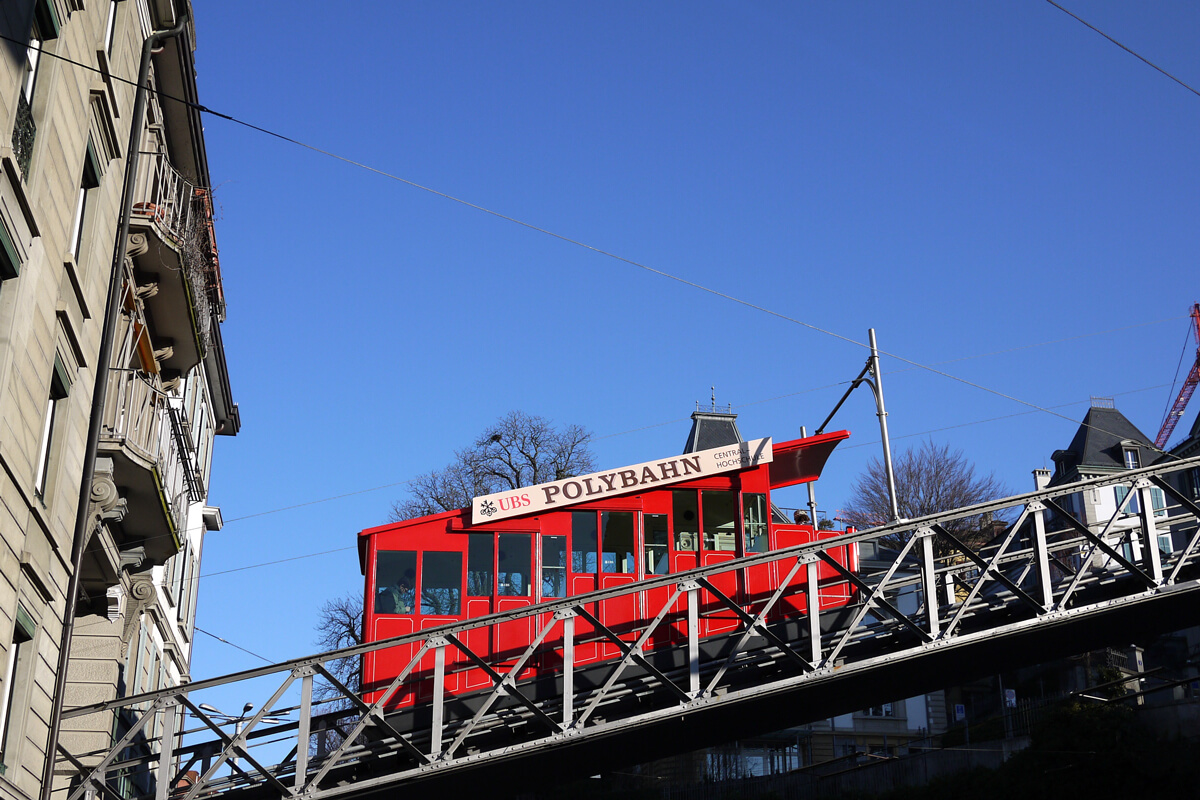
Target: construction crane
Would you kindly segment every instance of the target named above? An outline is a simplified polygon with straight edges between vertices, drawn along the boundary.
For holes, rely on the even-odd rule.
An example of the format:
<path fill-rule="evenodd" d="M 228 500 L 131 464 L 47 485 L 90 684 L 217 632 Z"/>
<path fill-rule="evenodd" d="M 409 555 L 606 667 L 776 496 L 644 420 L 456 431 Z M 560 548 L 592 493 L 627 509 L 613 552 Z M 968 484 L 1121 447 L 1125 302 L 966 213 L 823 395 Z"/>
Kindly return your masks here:
<path fill-rule="evenodd" d="M 1193 328 L 1192 332 L 1196 339 L 1197 349 L 1195 360 L 1182 387 L 1173 405 L 1167 414 L 1154 443 L 1155 447 L 1161 450 L 1165 446 L 1178 422 L 1182 416 L 1191 397 L 1200 381 L 1200 303 L 1195 303 L 1190 314 L 1192 320 Z"/>

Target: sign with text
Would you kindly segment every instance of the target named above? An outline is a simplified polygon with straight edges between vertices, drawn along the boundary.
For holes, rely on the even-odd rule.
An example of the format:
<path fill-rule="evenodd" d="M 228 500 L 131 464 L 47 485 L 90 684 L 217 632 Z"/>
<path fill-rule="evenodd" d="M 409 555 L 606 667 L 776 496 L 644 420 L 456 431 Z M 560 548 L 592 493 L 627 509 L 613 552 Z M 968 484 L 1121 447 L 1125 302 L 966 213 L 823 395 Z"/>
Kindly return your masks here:
<path fill-rule="evenodd" d="M 642 491 L 689 480 L 757 466 L 772 462 L 772 444 L 770 437 L 610 470 L 492 494 L 474 498 L 472 505 L 473 524 L 482 523 L 535 513 Z"/>

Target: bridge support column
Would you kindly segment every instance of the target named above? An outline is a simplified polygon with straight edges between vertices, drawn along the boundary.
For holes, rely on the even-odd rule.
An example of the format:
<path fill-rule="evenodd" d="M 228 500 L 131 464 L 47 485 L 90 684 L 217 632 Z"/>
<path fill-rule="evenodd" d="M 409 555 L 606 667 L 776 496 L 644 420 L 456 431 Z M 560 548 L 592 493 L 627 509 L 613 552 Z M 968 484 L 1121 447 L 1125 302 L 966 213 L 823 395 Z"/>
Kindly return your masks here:
<path fill-rule="evenodd" d="M 810 650 L 810 661 L 815 668 L 821 667 L 822 651 L 819 596 L 819 575 L 818 562 L 815 557 L 810 557 L 806 566 L 806 605 Z"/>
<path fill-rule="evenodd" d="M 698 617 L 699 613 L 700 589 L 699 585 L 691 580 L 680 586 L 686 589 L 688 600 L 688 621 L 687 625 L 689 674 L 689 695 L 694 699 L 699 697 L 701 691 L 700 678 L 699 625 Z"/>
<path fill-rule="evenodd" d="M 1027 507 L 1032 519 L 1032 544 L 1037 576 L 1038 592 L 1035 597 L 1045 611 L 1051 610 L 1054 604 L 1045 525 L 1045 505 L 1039 501 L 1034 500 Z"/>
<path fill-rule="evenodd" d="M 920 564 L 922 584 L 922 589 L 926 611 L 927 631 L 932 639 L 938 638 L 940 631 L 940 602 L 933 546 L 936 534 L 930 527 L 921 527 L 913 534 L 919 538 L 920 548 Z"/>
<path fill-rule="evenodd" d="M 444 637 L 433 637 L 428 643 L 434 650 L 434 673 L 430 748 L 429 757 L 436 759 L 442 751 L 442 745 L 444 721 L 445 677 L 445 653 L 448 642 Z"/>
<path fill-rule="evenodd" d="M 1139 493 L 1139 513 L 1142 530 L 1142 544 L 1143 548 L 1142 557 L 1143 566 L 1155 582 L 1156 586 L 1161 586 L 1163 582 L 1161 553 L 1159 549 L 1153 502 L 1152 483 L 1145 478 L 1139 478 L 1134 485 L 1134 489 Z"/>
<path fill-rule="evenodd" d="M 311 731 L 311 720 L 313 677 L 314 670 L 309 666 L 297 671 L 301 676 L 301 699 L 297 735 L 296 768 L 294 785 L 297 791 L 303 787 L 306 779 L 309 744 Z"/>
<path fill-rule="evenodd" d="M 570 728 L 573 724 L 574 714 L 573 708 L 574 704 L 574 636 L 576 612 L 569 610 L 557 612 L 563 623 L 563 663 L 562 667 L 563 695 L 562 724 L 564 729 Z"/>
<path fill-rule="evenodd" d="M 160 744 L 159 761 L 157 766 L 156 789 L 156 800 L 167 800 L 171 792 L 172 786 L 174 754 L 174 750 L 179 712 L 179 702 L 171 701 L 164 705 L 163 712 L 163 725 L 159 740 Z"/>

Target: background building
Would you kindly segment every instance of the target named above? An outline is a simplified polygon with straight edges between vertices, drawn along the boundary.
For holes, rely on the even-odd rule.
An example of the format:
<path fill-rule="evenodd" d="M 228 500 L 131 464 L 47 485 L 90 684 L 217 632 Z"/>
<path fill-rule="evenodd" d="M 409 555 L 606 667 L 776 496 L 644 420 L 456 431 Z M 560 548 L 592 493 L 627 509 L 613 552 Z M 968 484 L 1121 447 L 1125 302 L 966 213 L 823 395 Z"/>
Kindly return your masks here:
<path fill-rule="evenodd" d="M 182 101 L 196 101 L 190 2 L 181 0 L 14 0 L 0 6 L 0 120 L 11 134 L 0 137 L 0 797 L 33 797 L 40 791 L 70 575 L 72 542 L 109 280 L 117 246 L 124 173 L 131 152 L 140 152 L 127 257 L 121 266 L 120 309 L 91 505 L 74 641 L 65 696 L 66 707 L 186 680 L 191 650 L 198 567 L 204 532 L 220 526 L 220 513 L 206 504 L 214 435 L 236 435 L 240 422 L 230 389 L 221 338 L 224 302 L 214 234 L 209 178 L 199 112 Z M 131 137 L 136 78 L 145 40 L 186 20 L 180 33 L 165 40 L 152 57 L 149 101 L 143 126 Z M 127 721 L 95 716 L 63 729 L 75 753 L 107 744 Z M 60 764 L 61 783 L 71 777 Z"/>

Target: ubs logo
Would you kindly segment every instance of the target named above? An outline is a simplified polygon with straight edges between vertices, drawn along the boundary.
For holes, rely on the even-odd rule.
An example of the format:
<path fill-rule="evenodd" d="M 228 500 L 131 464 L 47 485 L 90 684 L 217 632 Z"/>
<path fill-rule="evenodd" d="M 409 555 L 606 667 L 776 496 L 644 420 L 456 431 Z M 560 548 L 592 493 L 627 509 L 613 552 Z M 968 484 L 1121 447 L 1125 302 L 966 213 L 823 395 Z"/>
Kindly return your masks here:
<path fill-rule="evenodd" d="M 485 500 L 481 505 L 480 512 L 484 517 L 489 517 L 495 514 L 498 510 L 495 504 L 490 500 Z"/>

